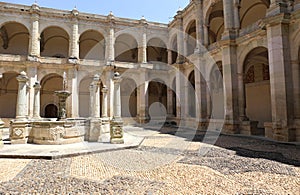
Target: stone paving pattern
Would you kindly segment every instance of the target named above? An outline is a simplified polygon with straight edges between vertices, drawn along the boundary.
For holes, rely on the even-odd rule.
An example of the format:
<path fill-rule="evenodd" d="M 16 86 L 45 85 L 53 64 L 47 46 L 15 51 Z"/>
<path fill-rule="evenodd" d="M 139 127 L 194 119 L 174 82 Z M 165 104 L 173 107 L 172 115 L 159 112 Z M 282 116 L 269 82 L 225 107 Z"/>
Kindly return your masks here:
<path fill-rule="evenodd" d="M 164 134 L 157 132 L 136 132 L 135 133 L 147 135 L 140 148 L 101 153 L 54 160 L 33 160 L 1 159 L 0 164 L 2 172 L 0 176 L 0 193 L 15 194 L 30 194 L 34 193 L 47 194 L 89 193 L 102 194 L 300 194 L 300 154 L 299 145 L 282 144 L 250 138 L 221 135 L 214 146 L 199 142 L 204 135 L 200 133 L 191 141 L 182 137 L 175 136 L 168 132 Z M 209 149 L 207 153 L 203 156 L 198 153 L 200 148 Z"/>

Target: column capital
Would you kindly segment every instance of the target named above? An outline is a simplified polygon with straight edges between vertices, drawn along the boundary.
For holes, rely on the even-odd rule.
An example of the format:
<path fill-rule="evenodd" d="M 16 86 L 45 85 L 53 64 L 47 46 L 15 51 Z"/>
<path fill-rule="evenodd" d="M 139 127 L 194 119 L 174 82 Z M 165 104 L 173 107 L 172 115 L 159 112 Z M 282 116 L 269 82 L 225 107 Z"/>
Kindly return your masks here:
<path fill-rule="evenodd" d="M 18 82 L 22 82 L 26 83 L 29 79 L 27 76 L 26 72 L 22 71 L 19 76 L 17 76 L 16 80 L 17 78 Z"/>
<path fill-rule="evenodd" d="M 102 93 L 106 94 L 108 91 L 108 89 L 106 85 L 103 85 L 102 90 L 101 89 Z"/>

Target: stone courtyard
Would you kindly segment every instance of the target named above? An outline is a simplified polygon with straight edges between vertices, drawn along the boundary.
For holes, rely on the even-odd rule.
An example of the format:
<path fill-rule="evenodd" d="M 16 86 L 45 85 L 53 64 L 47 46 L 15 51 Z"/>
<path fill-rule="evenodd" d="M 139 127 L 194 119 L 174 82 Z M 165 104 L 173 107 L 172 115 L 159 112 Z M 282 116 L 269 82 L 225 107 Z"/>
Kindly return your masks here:
<path fill-rule="evenodd" d="M 259 138 L 243 136 L 221 135 L 214 146 L 201 142 L 205 134 L 204 132 L 198 133 L 192 140 L 174 135 L 177 129 L 163 127 L 161 131 L 139 129 L 125 132 L 146 137 L 140 147 L 126 150 L 120 150 L 54 160 L 0 159 L 1 172 L 0 179 L 0 194 L 31 194 L 35 193 L 46 194 L 88 193 L 103 194 L 299 194 L 300 188 L 300 145 L 289 143 L 277 143 Z M 210 148 L 204 156 L 199 155 L 199 148 Z"/>

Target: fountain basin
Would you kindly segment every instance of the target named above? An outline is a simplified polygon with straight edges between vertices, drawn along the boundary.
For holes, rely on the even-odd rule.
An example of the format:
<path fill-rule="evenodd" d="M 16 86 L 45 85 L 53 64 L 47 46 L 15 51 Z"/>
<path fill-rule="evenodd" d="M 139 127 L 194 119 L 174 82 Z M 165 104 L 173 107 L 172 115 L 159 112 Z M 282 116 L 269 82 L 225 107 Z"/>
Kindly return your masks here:
<path fill-rule="evenodd" d="M 37 121 L 31 122 L 31 128 L 29 132 L 28 139 L 28 143 L 40 144 L 47 145 L 58 145 L 75 143 L 82 142 L 84 141 L 84 137 L 87 131 L 87 129 L 86 120 L 65 120 L 63 121 Z"/>

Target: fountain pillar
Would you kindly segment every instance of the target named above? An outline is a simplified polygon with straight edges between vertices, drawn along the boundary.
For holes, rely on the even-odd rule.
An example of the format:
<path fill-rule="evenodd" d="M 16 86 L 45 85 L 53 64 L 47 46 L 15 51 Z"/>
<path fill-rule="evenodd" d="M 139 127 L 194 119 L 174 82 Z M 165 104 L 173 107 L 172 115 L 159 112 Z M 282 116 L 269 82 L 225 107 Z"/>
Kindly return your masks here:
<path fill-rule="evenodd" d="M 25 72 L 23 71 L 17 78 L 18 84 L 19 82 L 17 101 L 16 115 L 16 119 L 11 121 L 10 128 L 10 136 L 11 144 L 26 144 L 28 140 L 28 136 L 30 133 L 30 127 L 29 123 L 27 119 L 28 112 L 27 107 L 28 102 L 27 95 L 27 81 L 29 80 Z"/>
<path fill-rule="evenodd" d="M 66 100 L 71 94 L 70 92 L 66 90 L 67 85 L 67 81 L 66 74 L 64 71 L 63 76 L 63 90 L 59 91 L 55 91 L 56 96 L 58 97 L 59 103 L 58 116 L 58 120 L 65 120 L 67 118 L 66 105 Z"/>
<path fill-rule="evenodd" d="M 108 102 L 107 96 L 108 90 L 107 86 L 104 85 L 102 89 L 102 114 L 101 119 L 102 123 L 101 128 L 101 136 L 99 141 L 104 142 L 108 140 L 109 140 L 110 124 L 108 116 L 108 111 L 107 113 L 108 105 L 107 106 Z"/>
<path fill-rule="evenodd" d="M 92 82 L 90 86 L 90 130 L 88 134 L 88 140 L 92 142 L 96 142 L 99 141 L 101 132 L 101 128 L 100 109 L 100 77 L 99 75 L 95 75 Z"/>
<path fill-rule="evenodd" d="M 40 117 L 40 92 L 41 86 L 39 82 L 36 82 L 33 87 L 34 87 L 34 101 L 33 114 L 33 118 L 35 119 L 39 119 Z"/>
<path fill-rule="evenodd" d="M 113 96 L 114 102 L 113 101 L 114 107 L 114 113 L 113 118 L 111 122 L 110 133 L 110 142 L 113 144 L 122 144 L 124 143 L 123 134 L 123 122 L 121 118 L 121 102 L 120 83 L 121 81 L 120 76 L 118 72 L 115 72 L 114 77 L 114 98 Z"/>
<path fill-rule="evenodd" d="M 21 120 L 26 120 L 27 116 L 28 113 L 26 109 L 27 107 L 27 81 L 29 80 L 25 72 L 24 71 L 17 77 L 17 81 L 19 82 L 18 92 L 17 101 L 16 118 L 18 120 L 23 121 Z"/>

